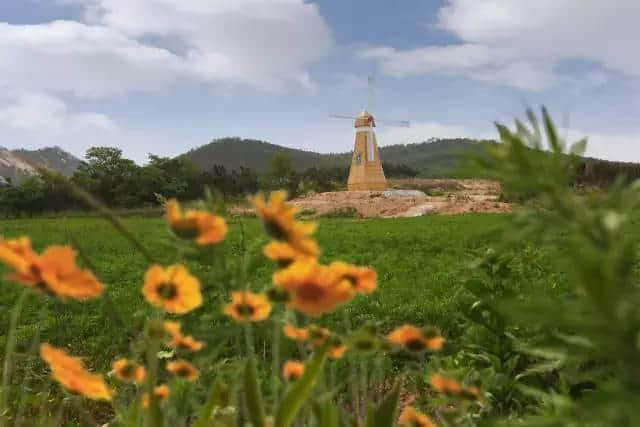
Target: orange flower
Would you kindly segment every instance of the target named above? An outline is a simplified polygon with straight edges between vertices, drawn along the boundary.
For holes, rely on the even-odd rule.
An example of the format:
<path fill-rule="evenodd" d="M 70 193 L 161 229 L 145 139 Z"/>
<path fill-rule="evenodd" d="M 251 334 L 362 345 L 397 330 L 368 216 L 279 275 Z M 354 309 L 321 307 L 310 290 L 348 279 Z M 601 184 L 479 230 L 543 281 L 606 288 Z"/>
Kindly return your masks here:
<path fill-rule="evenodd" d="M 274 273 L 273 280 L 280 287 L 290 292 L 291 300 L 287 303 L 290 307 L 311 316 L 316 316 L 333 310 L 339 305 L 348 301 L 353 296 L 353 291 L 349 283 L 339 278 L 332 270 L 325 266 L 318 265 L 315 261 L 296 261 L 287 268 Z"/>
<path fill-rule="evenodd" d="M 166 331 L 171 335 L 171 339 L 166 343 L 170 347 L 176 349 L 192 351 L 198 351 L 202 349 L 204 345 L 204 343 L 195 339 L 193 336 L 184 336 L 181 332 L 181 326 L 179 322 L 169 321 L 165 321 L 163 324 Z"/>
<path fill-rule="evenodd" d="M 47 343 L 43 343 L 40 347 L 40 354 L 42 358 L 49 366 L 52 372 L 52 377 L 63 386 L 70 391 L 80 394 L 94 400 L 112 400 L 113 392 L 109 389 L 101 375 L 93 374 L 86 370 L 82 361 L 80 358 L 71 356 L 64 350 L 53 347 Z"/>
<path fill-rule="evenodd" d="M 297 379 L 303 375 L 305 367 L 303 363 L 298 361 L 290 360 L 286 361 L 283 367 L 283 375 L 287 380 L 292 381 Z"/>
<path fill-rule="evenodd" d="M 127 382 L 134 382 L 139 383 L 143 381 L 146 375 L 146 372 L 144 367 L 128 360 L 129 359 L 118 359 L 112 363 L 112 366 L 115 376 L 121 380 Z"/>
<path fill-rule="evenodd" d="M 171 361 L 167 363 L 167 371 L 179 377 L 184 378 L 188 380 L 193 381 L 197 379 L 199 375 L 199 371 L 190 363 L 184 360 L 177 360 L 175 361 Z"/>
<path fill-rule="evenodd" d="M 458 394 L 462 388 L 461 384 L 454 380 L 446 377 L 440 374 L 436 374 L 431 376 L 430 381 L 431 385 L 436 391 L 448 394 Z"/>
<path fill-rule="evenodd" d="M 285 336 L 293 340 L 300 341 L 307 341 L 309 338 L 309 330 L 305 328 L 298 328 L 294 326 L 289 324 L 285 324 L 283 328 L 283 333 L 284 331 Z"/>
<path fill-rule="evenodd" d="M 285 268 L 293 262 L 297 260 L 303 260 L 317 255 L 317 253 L 311 256 L 306 252 L 300 251 L 288 243 L 283 241 L 272 241 L 263 247 L 263 254 L 268 258 L 278 263 L 281 268 Z"/>
<path fill-rule="evenodd" d="M 163 327 L 167 333 L 172 336 L 181 335 L 181 325 L 179 322 L 175 321 L 164 321 L 163 323 Z"/>
<path fill-rule="evenodd" d="M 474 386 L 465 387 L 455 380 L 444 376 L 440 374 L 435 374 L 430 377 L 430 382 L 433 388 L 437 391 L 449 395 L 458 396 L 472 400 L 476 400 L 480 398 L 480 390 Z"/>
<path fill-rule="evenodd" d="M 461 391 L 460 396 L 467 399 L 472 400 L 477 400 L 481 399 L 481 393 L 479 388 L 474 386 L 467 386 L 469 387 L 464 387 Z"/>
<path fill-rule="evenodd" d="M 412 406 L 406 406 L 403 410 L 399 418 L 399 424 L 401 425 L 415 427 L 435 427 L 435 424 L 430 420 L 428 416 L 418 411 Z"/>
<path fill-rule="evenodd" d="M 341 344 L 339 345 L 331 346 L 328 351 L 329 358 L 334 359 L 334 360 L 342 358 L 347 349 L 346 345 Z"/>
<path fill-rule="evenodd" d="M 314 346 L 321 346 L 325 344 L 327 340 L 331 337 L 331 333 L 329 329 L 325 328 L 315 325 L 310 325 L 308 329 L 309 331 L 309 335 L 311 342 Z"/>
<path fill-rule="evenodd" d="M 183 215 L 179 203 L 176 199 L 169 199 L 165 205 L 167 221 L 175 234 L 183 238 L 190 239 L 195 239 L 196 244 L 203 245 L 215 244 L 224 240 L 228 229 L 225 220 L 221 217 L 202 210 L 187 210 Z"/>
<path fill-rule="evenodd" d="M 268 201 L 265 200 L 264 194 L 260 193 L 253 197 L 251 201 L 255 208 L 257 214 L 264 222 L 268 233 L 275 239 L 279 240 L 288 241 L 295 222 L 295 217 L 296 209 L 286 204 L 287 193 L 283 191 L 277 191 L 271 193 Z"/>
<path fill-rule="evenodd" d="M 434 336 L 428 337 L 418 328 L 407 324 L 397 328 L 389 334 L 388 338 L 392 343 L 402 345 L 409 350 L 413 351 L 430 350 L 441 350 L 445 340 L 442 336 Z"/>
<path fill-rule="evenodd" d="M 308 237 L 315 231 L 316 223 L 295 221 L 296 208 L 290 206 L 285 203 L 287 196 L 286 192 L 282 191 L 271 192 L 268 202 L 265 199 L 264 195 L 261 193 L 252 198 L 251 201 L 255 208 L 257 214 L 264 222 L 267 233 L 277 240 L 286 242 L 298 251 L 309 256 L 314 257 L 318 255 L 319 249 L 315 241 Z"/>
<path fill-rule="evenodd" d="M 17 274 L 32 277 L 36 280 L 39 278 L 36 271 L 32 271 L 31 268 L 34 264 L 38 256 L 33 250 L 31 246 L 31 240 L 27 237 L 19 237 L 21 238 L 10 240 L 0 240 L 0 260 L 13 268 Z"/>
<path fill-rule="evenodd" d="M 155 387 L 153 393 L 155 398 L 161 403 L 165 401 L 169 397 L 170 393 L 170 388 L 166 385 L 163 384 Z M 147 409 L 150 403 L 149 400 L 149 394 L 146 392 L 142 394 L 141 400 L 143 408 Z"/>
<path fill-rule="evenodd" d="M 175 265 L 164 268 L 158 265 L 152 265 L 147 271 L 145 275 L 145 281 L 142 292 L 149 303 L 171 313 L 178 314 L 183 314 L 193 310 L 202 304 L 202 297 L 200 291 L 200 283 L 198 279 L 190 274 L 184 266 L 180 265 Z"/>
<path fill-rule="evenodd" d="M 100 296 L 104 287 L 89 270 L 81 270 L 76 264 L 75 259 L 76 253 L 68 246 L 50 246 L 40 255 L 33 251 L 30 240 L 26 237 L 13 240 L 0 240 L 0 259 L 13 268 L 15 272 L 8 279 L 38 290 L 43 290 L 61 298 L 70 298 L 80 300 L 84 300 Z"/>
<path fill-rule="evenodd" d="M 224 313 L 239 321 L 260 321 L 268 318 L 271 311 L 271 305 L 268 299 L 263 295 L 245 291 L 232 292 L 232 301 L 224 307 Z"/>
<path fill-rule="evenodd" d="M 348 281 L 356 292 L 368 294 L 373 292 L 376 288 L 377 273 L 371 268 L 352 265 L 341 261 L 334 261 L 328 266 L 335 271 L 338 276 Z"/>

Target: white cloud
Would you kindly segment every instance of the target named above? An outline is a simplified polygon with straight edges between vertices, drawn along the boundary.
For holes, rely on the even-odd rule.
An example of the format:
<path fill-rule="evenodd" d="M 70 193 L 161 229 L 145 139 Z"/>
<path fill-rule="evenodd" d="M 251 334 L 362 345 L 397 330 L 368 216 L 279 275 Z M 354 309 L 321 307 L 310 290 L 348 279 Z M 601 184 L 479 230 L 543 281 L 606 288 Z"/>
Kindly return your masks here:
<path fill-rule="evenodd" d="M 205 2 L 197 0 L 94 0 L 100 15 L 98 22 L 134 37 L 149 35 L 169 36 L 179 38 L 188 48 L 188 58 L 203 75 L 239 80 L 251 81 L 264 75 L 298 75 L 305 65 L 324 56 L 330 47 L 331 41 L 330 31 L 315 5 L 299 0 L 233 0 L 210 0 Z"/>
<path fill-rule="evenodd" d="M 66 92 L 81 96 L 95 96 L 118 95 L 134 90 L 151 90 L 160 88 L 179 78 L 186 78 L 194 75 L 185 62 L 166 50 L 144 45 L 108 27 L 88 25 L 71 21 L 58 21 L 50 23 L 35 25 L 12 25 L 0 22 L 0 87 L 33 91 Z"/>
<path fill-rule="evenodd" d="M 640 37 L 640 3 L 636 0 L 618 0 L 614 3 L 598 0 L 484 0 L 448 0 L 448 4 L 440 9 L 437 26 L 460 38 L 460 43 L 399 51 L 386 47 L 364 50 L 361 55 L 378 60 L 383 70 L 389 74 L 399 76 L 431 73 L 464 74 L 471 78 L 514 87 L 536 90 L 568 83 L 599 84 L 588 72 L 583 75 L 570 75 L 556 71 L 554 67 L 564 59 L 583 59 L 597 62 L 604 68 L 640 77 L 640 57 L 633 54 L 637 49 L 637 41 Z"/>
<path fill-rule="evenodd" d="M 3 97 L 0 101 L 0 138 L 2 145 L 10 147 L 33 148 L 39 148 L 43 146 L 60 145 L 70 150 L 75 154 L 81 156 L 89 146 L 106 144 L 118 139 L 121 134 L 120 128 L 107 116 L 99 113 L 74 111 L 61 99 L 50 95 L 34 93 L 20 93 Z"/>
<path fill-rule="evenodd" d="M 97 113 L 77 112 L 71 111 L 61 99 L 42 94 L 24 93 L 5 99 L 6 104 L 0 108 L 0 127 L 26 131 L 36 131 L 59 132 L 68 130 L 72 132 L 92 129 L 96 131 L 114 131 L 117 127 L 114 122 L 105 115 Z"/>
<path fill-rule="evenodd" d="M 397 50 L 393 48 L 383 47 L 365 49 L 359 53 L 362 58 L 376 59 L 385 73 L 397 77 L 426 74 L 434 72 L 453 75 L 468 75 L 477 80 L 500 83 L 519 88 L 536 90 L 546 88 L 553 80 L 551 70 L 548 65 L 529 60 L 519 60 L 517 51 L 510 49 L 492 49 L 480 44 L 456 44 L 458 45 L 436 46 L 406 50 Z"/>
<path fill-rule="evenodd" d="M 0 97 L 0 143 L 14 147 L 32 147 L 57 144 L 81 155 L 87 147 L 101 144 L 118 145 L 139 161 L 145 158 L 147 149 L 169 148 L 176 152 L 175 142 L 151 125 L 146 129 L 122 129 L 104 114 L 75 111 L 72 107 L 79 97 L 122 97 L 134 92 L 154 92 L 179 83 L 209 84 L 222 88 L 245 85 L 268 90 L 278 89 L 287 84 L 313 93 L 317 88 L 308 71 L 309 65 L 326 55 L 333 44 L 330 30 L 316 5 L 302 0 L 53 0 L 58 4 L 75 4 L 84 9 L 84 19 L 78 21 L 62 20 L 32 25 L 22 25 L 0 22 L 0 92 L 21 95 Z"/>
<path fill-rule="evenodd" d="M 117 146 L 123 150 L 124 156 L 144 164 L 150 151 L 158 154 L 174 156 L 184 151 L 185 146 L 176 146 L 175 140 L 185 141 L 187 147 L 200 145 L 202 141 L 172 133 L 153 125 L 144 129 L 136 129 L 126 128 L 115 122 L 106 115 L 94 112 L 78 111 L 70 107 L 63 99 L 44 94 L 22 92 L 0 97 L 0 147 L 35 149 L 45 146 L 58 145 L 82 159 L 87 149 L 93 146 Z"/>
<path fill-rule="evenodd" d="M 0 22 L 0 86 L 69 92 L 79 95 L 115 95 L 134 90 L 154 90 L 181 80 L 253 85 L 265 88 L 279 87 L 286 81 L 292 81 L 307 89 L 314 88 L 305 67 L 328 53 L 332 43 L 330 31 L 315 5 L 299 0 L 236 0 L 232 2 L 224 0 L 66 0 L 85 6 L 85 22 L 59 21 L 34 25 L 13 25 Z"/>

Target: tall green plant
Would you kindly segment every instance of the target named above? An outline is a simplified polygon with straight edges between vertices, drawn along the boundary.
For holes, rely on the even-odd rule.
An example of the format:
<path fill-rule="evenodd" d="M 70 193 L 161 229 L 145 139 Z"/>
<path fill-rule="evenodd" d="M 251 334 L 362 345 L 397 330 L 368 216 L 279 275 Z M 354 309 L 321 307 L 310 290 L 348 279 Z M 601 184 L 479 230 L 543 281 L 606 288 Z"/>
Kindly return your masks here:
<path fill-rule="evenodd" d="M 533 245 L 555 244 L 562 248 L 557 263 L 569 274 L 570 292 L 564 299 L 541 296 L 507 298 L 494 305 L 510 324 L 523 325 L 537 331 L 536 337 L 521 345 L 520 352 L 537 358 L 539 363 L 529 368 L 525 374 L 548 372 L 558 379 L 545 389 L 521 387 L 522 391 L 540 401 L 540 409 L 517 425 L 550 425 L 631 426 L 640 425 L 640 363 L 640 289 L 636 272 L 638 244 L 629 231 L 637 227 L 637 209 L 640 204 L 640 186 L 637 182 L 628 184 L 621 180 L 608 191 L 590 195 L 581 194 L 570 185 L 586 145 L 585 139 L 568 146 L 560 136 L 547 111 L 543 107 L 541 123 L 532 111 L 528 111 L 528 124 L 516 120 L 514 132 L 502 124 L 496 125 L 502 142 L 492 149 L 491 156 L 480 161 L 490 175 L 502 182 L 506 190 L 518 195 L 525 203 L 514 215 L 512 224 L 498 249 L 499 253 L 510 253 L 518 242 L 529 242 Z M 497 420 L 501 424 L 513 424 L 508 420 Z"/>

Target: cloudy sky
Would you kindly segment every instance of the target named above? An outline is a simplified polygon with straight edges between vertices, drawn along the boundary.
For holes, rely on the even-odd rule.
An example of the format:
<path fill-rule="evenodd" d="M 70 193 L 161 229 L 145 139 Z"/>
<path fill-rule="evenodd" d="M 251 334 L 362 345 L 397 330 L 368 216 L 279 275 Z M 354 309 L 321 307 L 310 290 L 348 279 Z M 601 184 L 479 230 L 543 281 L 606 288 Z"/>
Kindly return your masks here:
<path fill-rule="evenodd" d="M 329 113 L 350 114 L 360 111 L 367 102 L 367 75 L 373 75 L 376 88 L 373 112 L 381 117 L 411 120 L 411 129 L 378 127 L 380 144 L 420 142 L 432 137 L 494 137 L 492 121 L 510 121 L 528 106 L 547 105 L 570 137 L 590 136 L 588 154 L 615 160 L 640 161 L 640 24 L 640 0 L 346 0 L 0 0 L 0 146 L 34 148 L 56 144 L 80 156 L 92 145 L 117 145 L 130 157 L 142 163 L 148 154 L 175 155 L 216 138 L 227 136 L 253 137 L 288 146 L 324 152 L 348 151 L 352 145 L 350 122 L 328 118 Z"/>

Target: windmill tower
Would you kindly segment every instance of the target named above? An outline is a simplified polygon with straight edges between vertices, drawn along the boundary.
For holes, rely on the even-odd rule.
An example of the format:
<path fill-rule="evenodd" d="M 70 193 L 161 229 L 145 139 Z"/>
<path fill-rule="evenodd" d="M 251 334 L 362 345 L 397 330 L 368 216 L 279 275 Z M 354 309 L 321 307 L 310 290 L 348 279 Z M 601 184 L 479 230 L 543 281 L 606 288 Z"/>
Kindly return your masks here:
<path fill-rule="evenodd" d="M 373 116 L 367 109 L 371 107 L 373 100 L 373 83 L 371 78 L 368 79 L 369 87 L 368 108 L 364 110 L 356 117 L 343 115 L 331 115 L 331 117 L 354 120 L 355 136 L 355 140 L 347 186 L 349 191 L 381 191 L 387 189 L 387 184 L 382 165 L 375 133 L 376 121 Z M 410 125 L 408 121 L 383 120 L 379 120 L 379 122 L 392 125 L 406 127 Z"/>

